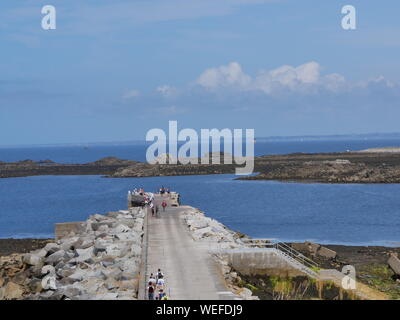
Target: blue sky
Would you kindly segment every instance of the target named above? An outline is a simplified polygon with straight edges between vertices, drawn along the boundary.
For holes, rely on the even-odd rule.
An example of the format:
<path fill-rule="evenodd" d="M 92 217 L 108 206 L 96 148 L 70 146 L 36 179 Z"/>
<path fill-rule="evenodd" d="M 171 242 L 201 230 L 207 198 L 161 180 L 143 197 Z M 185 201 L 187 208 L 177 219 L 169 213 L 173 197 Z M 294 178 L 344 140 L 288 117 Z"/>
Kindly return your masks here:
<path fill-rule="evenodd" d="M 71 1 L 5 0 L 0 5 L 0 145 L 142 140 L 148 130 L 156 127 L 167 128 L 169 120 L 178 120 L 179 128 L 254 128 L 257 136 L 342 134 L 399 131 L 400 103 L 400 2 L 392 0 L 382 2 L 369 0 L 328 1 L 312 0 L 119 0 L 111 1 L 99 0 Z M 44 31 L 41 27 L 41 7 L 50 4 L 57 8 L 57 30 Z M 341 8 L 349 3 L 357 9 L 357 29 L 349 31 L 341 29 Z"/>

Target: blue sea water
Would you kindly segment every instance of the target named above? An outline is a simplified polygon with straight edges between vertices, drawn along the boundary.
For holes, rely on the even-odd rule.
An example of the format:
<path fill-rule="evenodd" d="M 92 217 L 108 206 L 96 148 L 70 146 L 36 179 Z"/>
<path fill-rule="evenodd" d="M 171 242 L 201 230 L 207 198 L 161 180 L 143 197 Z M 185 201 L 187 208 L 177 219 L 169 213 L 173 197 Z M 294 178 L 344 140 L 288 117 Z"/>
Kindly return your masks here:
<path fill-rule="evenodd" d="M 181 193 L 183 203 L 197 207 L 229 227 L 255 237 L 274 238 L 285 241 L 299 241 L 310 240 L 322 243 L 362 245 L 384 245 L 389 246 L 400 245 L 400 184 L 321 184 L 285 183 L 270 181 L 234 181 L 235 175 L 206 175 L 199 176 L 161 177 L 110 179 L 99 176 L 44 176 L 0 179 L 0 238 L 53 237 L 54 223 L 60 222 L 85 220 L 90 214 L 122 209 L 126 208 L 126 191 L 135 187 L 143 187 L 147 190 L 155 191 L 161 184 Z M 12 152 L 0 151 L 0 160 L 43 159 L 50 159 L 61 162 L 82 162 L 96 160 L 103 156 L 117 156 L 122 158 L 140 160 L 145 148 L 145 144 L 132 146 L 98 146 L 86 149 L 76 147 L 12 148 Z M 274 142 L 259 146 L 258 154 L 277 153 L 337 151 L 399 145 L 399 141 L 383 141 L 378 142 L 350 141 Z"/>
<path fill-rule="evenodd" d="M 400 216 L 400 185 L 362 185 L 348 184 L 344 185 L 284 183 L 267 181 L 234 181 L 235 175 L 205 175 L 199 176 L 162 177 L 111 179 L 96 176 L 44 176 L 4 179 L 0 179 L 0 237 L 51 237 L 53 233 L 54 223 L 60 222 L 85 220 L 89 214 L 99 213 L 126 208 L 126 192 L 130 188 L 143 186 L 147 190 L 155 190 L 161 185 L 168 186 L 181 193 L 183 203 L 197 207 L 229 227 L 255 237 L 263 237 L 297 241 L 311 240 L 323 243 L 392 245 L 399 244 Z"/>
<path fill-rule="evenodd" d="M 130 144 L 86 145 L 62 146 L 3 147 L 0 147 L 0 161 L 17 161 L 29 159 L 37 161 L 49 159 L 59 163 L 85 163 L 98 160 L 101 158 L 111 156 L 129 160 L 146 161 L 146 150 L 150 143 L 138 142 Z M 299 152 L 309 153 L 324 152 L 339 152 L 349 150 L 354 151 L 377 147 L 400 146 L 400 138 L 393 139 L 370 139 L 326 140 L 303 140 L 298 139 L 294 140 L 258 140 L 255 144 L 255 156 L 270 154 L 283 154 Z"/>

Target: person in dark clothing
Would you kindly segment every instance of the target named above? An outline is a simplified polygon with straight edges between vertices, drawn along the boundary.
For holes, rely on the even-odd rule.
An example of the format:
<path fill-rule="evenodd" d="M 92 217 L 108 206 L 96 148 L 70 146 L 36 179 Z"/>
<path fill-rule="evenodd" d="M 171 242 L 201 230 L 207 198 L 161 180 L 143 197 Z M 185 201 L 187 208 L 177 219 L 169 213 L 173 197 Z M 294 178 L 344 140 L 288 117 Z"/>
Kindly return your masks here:
<path fill-rule="evenodd" d="M 152 282 L 149 282 L 148 289 L 148 300 L 154 300 L 154 287 Z"/>

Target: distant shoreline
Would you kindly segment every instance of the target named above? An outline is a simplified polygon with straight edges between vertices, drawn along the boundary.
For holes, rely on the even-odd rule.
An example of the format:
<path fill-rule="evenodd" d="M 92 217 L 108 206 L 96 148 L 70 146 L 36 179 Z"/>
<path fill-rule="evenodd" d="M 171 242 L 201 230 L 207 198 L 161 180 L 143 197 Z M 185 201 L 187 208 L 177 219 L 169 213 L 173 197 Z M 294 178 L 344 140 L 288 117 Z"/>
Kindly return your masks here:
<path fill-rule="evenodd" d="M 387 183 L 400 183 L 400 148 L 394 147 L 368 149 L 355 152 L 309 153 L 297 153 L 278 155 L 268 155 L 255 157 L 254 171 L 260 174 L 244 177 L 238 177 L 239 180 L 270 180 L 291 182 L 316 183 L 374 183 L 378 184 Z M 107 157 L 97 161 L 81 164 L 63 164 L 55 163 L 51 160 L 41 161 L 26 160 L 17 162 L 0 162 L 0 178 L 36 176 L 47 175 L 101 175 L 112 178 L 196 175 L 219 174 L 235 174 L 236 164 L 172 164 L 154 165 L 143 162 L 121 159 L 113 157 Z"/>

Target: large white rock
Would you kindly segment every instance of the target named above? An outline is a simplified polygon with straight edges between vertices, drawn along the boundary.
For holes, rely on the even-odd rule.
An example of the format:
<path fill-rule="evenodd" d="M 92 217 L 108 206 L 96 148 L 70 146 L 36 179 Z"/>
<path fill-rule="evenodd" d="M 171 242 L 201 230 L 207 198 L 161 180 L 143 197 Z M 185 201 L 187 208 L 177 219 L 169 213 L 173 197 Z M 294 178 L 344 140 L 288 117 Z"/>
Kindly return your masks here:
<path fill-rule="evenodd" d="M 128 232 L 132 230 L 127 226 L 123 224 L 119 224 L 114 230 L 114 231 L 117 235 L 119 233 Z"/>
<path fill-rule="evenodd" d="M 82 292 L 79 288 L 71 286 L 67 286 L 61 290 L 63 294 L 67 297 L 71 299 L 75 299 L 79 297 L 82 293 Z"/>
<path fill-rule="evenodd" d="M 128 249 L 126 245 L 122 243 L 113 243 L 115 244 L 108 245 L 106 248 L 106 256 L 113 257 L 120 257 L 124 255 L 128 252 Z"/>
<path fill-rule="evenodd" d="M 123 232 L 125 233 L 119 233 L 115 234 L 115 237 L 120 240 L 123 241 L 127 241 L 132 240 L 134 236 L 133 233 L 129 232 L 130 233 L 126 232 Z"/>
<path fill-rule="evenodd" d="M 139 272 L 139 264 L 138 260 L 128 259 L 130 260 L 125 260 L 122 265 L 121 268 L 124 272 L 133 273 L 131 274 Z"/>
<path fill-rule="evenodd" d="M 119 278 L 122 273 L 121 269 L 114 267 L 109 267 L 105 269 L 104 269 L 101 271 L 105 278 L 107 279 L 111 278 L 115 279 Z"/>
<path fill-rule="evenodd" d="M 204 228 L 208 226 L 209 226 L 208 222 L 203 220 L 193 219 L 189 220 L 188 219 L 187 223 L 190 227 L 191 231 L 192 230 Z"/>
<path fill-rule="evenodd" d="M 67 267 L 65 265 L 64 268 L 60 269 L 59 268 L 56 272 L 59 277 L 64 278 L 65 278 L 73 274 L 75 270 Z"/>
<path fill-rule="evenodd" d="M 88 279 L 83 279 L 85 280 L 81 281 L 81 284 L 86 292 L 90 294 L 96 294 L 104 285 L 104 281 L 94 278 L 90 278 Z"/>
<path fill-rule="evenodd" d="M 99 226 L 99 227 L 97 231 L 102 232 L 107 232 L 109 228 L 108 225 L 103 225 Z"/>
<path fill-rule="evenodd" d="M 35 266 L 41 264 L 44 260 L 43 256 L 41 256 L 36 254 L 28 253 L 30 254 L 25 254 L 23 257 L 23 262 L 29 265 Z"/>
<path fill-rule="evenodd" d="M 91 255 L 93 252 L 94 247 L 92 247 L 94 246 L 83 249 L 77 249 L 75 250 L 78 256 Z"/>
<path fill-rule="evenodd" d="M 118 220 L 118 222 L 129 227 L 130 228 L 132 228 L 135 224 L 135 219 L 134 219 L 130 216 L 128 216 Z"/>
<path fill-rule="evenodd" d="M 58 244 L 54 243 L 48 243 L 48 245 L 47 243 L 43 249 L 47 252 L 53 253 L 59 250 L 60 246 Z"/>
<path fill-rule="evenodd" d="M 41 249 L 39 249 L 31 252 L 31 253 L 40 257 L 44 257 L 43 258 L 47 255 L 47 251 L 43 248 Z"/>
<path fill-rule="evenodd" d="M 199 239 L 204 237 L 212 233 L 212 231 L 211 227 L 206 227 L 204 228 L 198 229 L 193 232 L 193 236 L 195 239 Z"/>
<path fill-rule="evenodd" d="M 71 238 L 67 238 L 61 239 L 61 241 L 60 248 L 64 250 L 65 251 L 69 250 L 78 243 L 79 239 L 79 237 L 73 237 Z"/>
<path fill-rule="evenodd" d="M 94 278 L 100 280 L 105 280 L 105 278 L 102 272 L 102 269 L 98 268 L 94 268 L 86 272 L 86 278 Z"/>
<path fill-rule="evenodd" d="M 141 256 L 142 251 L 142 247 L 138 245 L 132 245 L 130 251 L 133 255 L 139 257 L 137 256 Z"/>
<path fill-rule="evenodd" d="M 86 276 L 87 272 L 87 271 L 83 269 L 78 268 L 69 276 L 68 277 L 68 278 L 78 281 L 80 281 Z"/>
<path fill-rule="evenodd" d="M 51 264 L 56 264 L 61 261 L 68 259 L 68 256 L 67 256 L 65 251 L 61 249 L 55 252 L 49 256 L 45 259 L 45 262 Z"/>
<path fill-rule="evenodd" d="M 108 217 L 103 215 L 97 214 L 93 215 L 91 218 L 96 220 L 98 221 L 102 221 L 108 219 Z"/>

